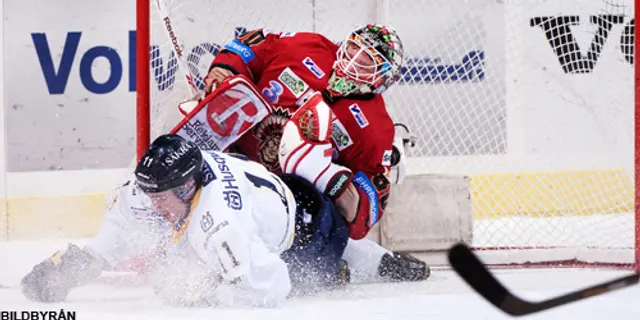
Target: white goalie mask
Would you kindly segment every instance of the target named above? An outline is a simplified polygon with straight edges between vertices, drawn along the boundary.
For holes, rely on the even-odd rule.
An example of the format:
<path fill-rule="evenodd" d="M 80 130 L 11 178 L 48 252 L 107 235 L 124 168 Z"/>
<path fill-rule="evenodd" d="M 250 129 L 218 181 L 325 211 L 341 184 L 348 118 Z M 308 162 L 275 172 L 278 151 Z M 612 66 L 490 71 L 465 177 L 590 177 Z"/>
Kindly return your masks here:
<path fill-rule="evenodd" d="M 370 93 L 381 94 L 400 79 L 404 53 L 402 42 L 393 28 L 386 26 L 369 25 L 355 29 L 341 44 L 336 54 L 336 59 L 327 89 L 332 96 L 346 96 L 352 94 L 365 94 Z"/>

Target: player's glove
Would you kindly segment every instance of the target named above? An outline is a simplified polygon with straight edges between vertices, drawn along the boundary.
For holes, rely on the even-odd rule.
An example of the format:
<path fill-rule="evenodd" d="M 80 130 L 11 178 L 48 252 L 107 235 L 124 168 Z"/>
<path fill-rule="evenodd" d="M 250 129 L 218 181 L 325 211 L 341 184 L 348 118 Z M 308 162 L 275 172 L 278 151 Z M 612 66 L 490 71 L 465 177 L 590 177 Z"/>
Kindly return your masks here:
<path fill-rule="evenodd" d="M 64 301 L 69 293 L 73 288 L 84 284 L 89 281 L 94 279 L 99 275 L 103 268 L 103 263 L 85 251 L 70 243 L 68 248 L 57 252 L 53 255 L 35 266 L 21 281 L 22 293 L 30 300 L 41 302 L 59 302 Z"/>
<path fill-rule="evenodd" d="M 279 163 L 283 172 L 298 175 L 313 183 L 317 189 L 334 199 L 338 198 L 346 188 L 351 180 L 352 174 L 351 170 L 347 168 L 332 162 L 332 156 L 334 151 L 331 140 L 333 113 L 322 97 L 321 93 L 317 92 L 302 106 L 296 112 L 289 121 L 285 124 L 279 148 Z"/>

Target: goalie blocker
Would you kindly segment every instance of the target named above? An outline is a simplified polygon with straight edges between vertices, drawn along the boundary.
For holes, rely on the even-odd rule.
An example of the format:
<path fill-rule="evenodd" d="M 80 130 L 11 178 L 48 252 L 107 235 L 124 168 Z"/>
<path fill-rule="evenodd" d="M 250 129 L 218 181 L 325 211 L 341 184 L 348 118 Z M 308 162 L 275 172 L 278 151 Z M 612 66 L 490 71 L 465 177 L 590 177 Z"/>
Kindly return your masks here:
<path fill-rule="evenodd" d="M 273 108 L 258 92 L 250 81 L 242 76 L 236 76 L 220 84 L 215 91 L 208 95 L 194 106 L 193 102 L 182 103 L 178 107 L 180 112 L 185 116 L 181 122 L 170 131 L 194 143 L 203 151 L 224 151 L 244 134 L 259 123 L 273 112 Z"/>

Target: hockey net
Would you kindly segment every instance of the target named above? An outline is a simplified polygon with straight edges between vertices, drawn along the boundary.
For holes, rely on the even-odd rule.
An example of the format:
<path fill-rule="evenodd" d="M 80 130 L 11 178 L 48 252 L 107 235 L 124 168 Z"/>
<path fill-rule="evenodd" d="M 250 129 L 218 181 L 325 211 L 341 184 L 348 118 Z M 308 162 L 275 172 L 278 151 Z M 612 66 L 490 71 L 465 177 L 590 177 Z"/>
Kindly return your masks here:
<path fill-rule="evenodd" d="M 149 80 L 139 74 L 140 109 L 145 111 L 144 96 L 150 99 L 151 114 L 148 120 L 142 111 L 139 120 L 140 147 L 146 147 L 146 138 L 167 131 L 181 119 L 176 104 L 192 97 L 158 11 L 156 1 L 162 1 L 198 89 L 215 53 L 238 33 L 255 28 L 290 32 L 315 30 L 338 42 L 354 27 L 372 22 L 393 24 L 404 41 L 406 58 L 402 81 L 384 95 L 394 122 L 404 123 L 418 139 L 415 147 L 406 151 L 407 179 L 394 189 L 387 213 L 374 237 L 389 249 L 416 251 L 444 250 L 456 241 L 465 241 L 485 254 L 485 261 L 493 264 L 590 263 L 632 267 L 638 266 L 634 177 L 635 70 L 634 63 L 634 3 L 630 0 L 473 0 L 467 1 L 379 0 L 265 1 L 255 0 L 138 0 L 139 20 L 138 40 L 144 48 L 144 25 L 150 28 L 150 59 L 140 54 L 137 60 L 149 67 Z"/>

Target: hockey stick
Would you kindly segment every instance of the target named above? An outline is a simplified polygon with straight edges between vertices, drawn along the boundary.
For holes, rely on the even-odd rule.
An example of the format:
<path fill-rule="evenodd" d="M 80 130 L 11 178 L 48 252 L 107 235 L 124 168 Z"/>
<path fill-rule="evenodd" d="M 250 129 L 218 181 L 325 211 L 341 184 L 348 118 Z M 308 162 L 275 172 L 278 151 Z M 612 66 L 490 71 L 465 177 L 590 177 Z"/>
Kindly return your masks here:
<path fill-rule="evenodd" d="M 499 309 L 508 314 L 514 316 L 520 316 L 527 315 L 578 301 L 587 298 L 603 294 L 627 287 L 637 284 L 640 278 L 640 273 L 635 273 L 603 283 L 546 300 L 535 302 L 526 301 L 516 296 L 503 286 L 490 272 L 469 247 L 462 243 L 454 245 L 449 251 L 448 256 L 451 265 L 457 274 L 461 277 L 477 292 Z"/>
<path fill-rule="evenodd" d="M 156 0 L 157 6 L 161 21 L 165 27 L 164 29 L 168 38 L 171 43 L 172 50 L 177 60 L 178 66 L 189 85 L 190 91 L 192 98 L 180 103 L 181 109 L 183 105 L 188 104 L 190 109 L 193 109 L 195 106 L 204 96 L 202 92 L 198 90 L 193 81 L 194 77 L 189 66 L 185 60 L 184 60 L 182 51 L 184 48 L 176 30 L 169 16 L 164 0 Z"/>

